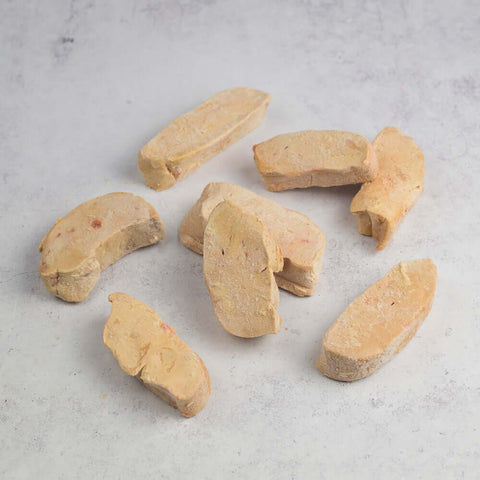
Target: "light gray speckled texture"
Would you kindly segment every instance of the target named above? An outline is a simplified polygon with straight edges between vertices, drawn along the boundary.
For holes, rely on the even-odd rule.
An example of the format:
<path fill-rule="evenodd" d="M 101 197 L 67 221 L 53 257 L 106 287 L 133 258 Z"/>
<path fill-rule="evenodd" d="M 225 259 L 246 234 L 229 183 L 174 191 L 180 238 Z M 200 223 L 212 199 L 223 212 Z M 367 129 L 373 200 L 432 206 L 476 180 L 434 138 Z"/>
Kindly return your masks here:
<path fill-rule="evenodd" d="M 4 0 L 0 6 L 0 92 L 0 154 L 1 168 L 0 215 L 2 227 L 0 338 L 0 477 L 7 479 L 122 479 L 145 478 L 180 479 L 373 479 L 477 479 L 480 475 L 479 275 L 480 109 L 480 12 L 476 1 L 335 2 L 291 1 L 72 1 Z M 184 248 L 177 239 L 177 227 L 207 181 L 233 181 L 310 216 L 327 234 L 327 247 L 320 285 L 315 296 L 303 300 L 281 291 L 280 310 L 285 322 L 279 335 L 248 341 L 229 336 L 216 322 L 202 276 L 202 258 Z M 375 241 L 359 235 L 348 207 L 357 187 L 293 191 L 277 194 L 266 192 L 253 164 L 251 145 L 279 133 L 311 128 L 352 130 L 371 138 L 386 125 L 398 126 L 417 140 L 426 157 L 426 190 L 385 251 L 374 252 Z M 323 378 L 314 366 L 324 332 L 353 298 L 400 260 L 432 256 L 439 269 L 438 289 L 432 312 L 407 348 L 374 376 L 350 385 Z M 56 218 L 90 197 L 121 190 L 141 195 L 157 208 L 167 227 L 165 243 L 132 254 L 108 269 L 86 302 L 74 306 L 53 298 L 40 282 L 38 244 Z M 121 371 L 111 354 L 102 344 L 102 329 L 110 310 L 107 294 L 121 290 L 149 304 L 202 356 L 211 374 L 213 393 L 207 408 L 194 419 L 185 419 Z M 143 185 L 135 164 L 137 150 L 166 123 L 217 91 L 241 84 L 271 92 L 273 101 L 262 126 L 170 190 L 157 193 Z"/>

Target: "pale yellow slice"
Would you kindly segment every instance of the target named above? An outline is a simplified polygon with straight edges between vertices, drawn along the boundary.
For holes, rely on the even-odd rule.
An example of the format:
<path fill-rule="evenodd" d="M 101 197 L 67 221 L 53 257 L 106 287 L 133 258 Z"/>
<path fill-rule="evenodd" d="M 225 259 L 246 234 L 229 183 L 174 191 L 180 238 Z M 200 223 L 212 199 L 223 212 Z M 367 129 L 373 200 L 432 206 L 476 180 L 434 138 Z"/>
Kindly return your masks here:
<path fill-rule="evenodd" d="M 391 269 L 386 276 L 378 281 L 353 301 L 330 328 L 323 339 L 322 350 L 317 362 L 317 367 L 323 374 L 336 380 L 349 381 L 357 380 L 372 374 L 387 362 L 409 342 L 431 309 L 436 286 L 437 270 L 431 259 L 423 259 L 406 262 L 402 262 Z"/>
<path fill-rule="evenodd" d="M 189 175 L 204 163 L 255 128 L 262 122 L 270 101 L 270 94 L 249 88 L 235 88 L 220 92 L 213 96 L 197 107 L 174 120 L 161 131 L 140 150 L 138 157 L 138 167 L 147 185 L 156 190 L 163 190 L 172 186 L 178 181 Z"/>
<path fill-rule="evenodd" d="M 109 296 L 113 308 L 105 326 L 103 338 L 106 346 L 110 349 L 124 371 L 128 374 L 139 378 L 147 388 L 174 407 L 178 409 L 183 416 L 190 417 L 200 412 L 207 404 L 211 391 L 209 374 L 201 358 L 179 339 L 174 329 L 167 325 L 153 309 L 138 300 L 123 293 L 114 293 Z"/>
<path fill-rule="evenodd" d="M 316 131 L 312 130 L 279 135 L 271 139 L 253 146 L 254 158 L 258 170 L 267 189 L 271 191 L 277 191 L 318 186 L 326 187 L 360 183 L 374 179 L 378 169 L 377 161 L 370 142 L 364 137 L 354 133 L 339 131 Z"/>
<path fill-rule="evenodd" d="M 59 218 L 52 228 L 41 242 L 39 249 L 42 254 L 40 269 L 40 275 L 45 285 L 50 292 L 68 302 L 80 302 L 86 298 L 99 279 L 101 271 L 127 254 L 139 248 L 157 243 L 163 239 L 165 235 L 163 224 L 154 208 L 142 198 L 129 193 L 111 193 L 83 203 L 71 211 L 63 218 Z"/>
<path fill-rule="evenodd" d="M 360 190 L 353 199 L 349 210 L 358 217 L 358 229 L 361 234 L 372 236 L 378 243 L 376 249 L 381 250 L 385 248 L 392 238 L 395 231 L 401 221 L 422 194 L 424 187 L 424 157 L 422 152 L 412 139 L 404 134 L 398 129 L 393 127 L 387 127 L 378 134 L 373 143 L 373 147 L 378 161 L 379 169 L 378 174 L 374 180 L 363 184 Z"/>
<path fill-rule="evenodd" d="M 229 333 L 241 337 L 250 338 L 278 332 L 282 320 L 277 310 L 279 299 L 278 289 L 273 273 L 282 270 L 283 259 L 280 249 L 261 221 L 256 217 L 245 212 L 237 206 L 229 202 L 222 202 L 212 211 L 206 227 L 204 238 L 204 257 L 203 261 L 204 277 L 212 301 L 215 314 L 219 322 Z"/>

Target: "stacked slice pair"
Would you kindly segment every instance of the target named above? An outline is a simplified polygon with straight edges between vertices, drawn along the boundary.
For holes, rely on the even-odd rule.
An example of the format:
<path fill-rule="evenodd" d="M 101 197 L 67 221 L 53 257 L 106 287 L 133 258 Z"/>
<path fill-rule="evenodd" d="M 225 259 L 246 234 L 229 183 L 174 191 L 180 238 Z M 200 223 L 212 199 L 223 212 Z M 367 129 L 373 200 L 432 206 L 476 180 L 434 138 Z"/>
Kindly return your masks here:
<path fill-rule="evenodd" d="M 204 277 L 210 292 L 217 318 L 228 331 L 238 336 L 251 337 L 278 332 L 281 320 L 276 310 L 278 303 L 278 286 L 300 296 L 312 295 L 317 285 L 325 246 L 325 237 L 320 228 L 304 215 L 289 209 L 239 186 L 226 183 L 212 183 L 207 185 L 199 199 L 186 216 L 180 228 L 180 240 L 189 248 L 204 255 Z"/>

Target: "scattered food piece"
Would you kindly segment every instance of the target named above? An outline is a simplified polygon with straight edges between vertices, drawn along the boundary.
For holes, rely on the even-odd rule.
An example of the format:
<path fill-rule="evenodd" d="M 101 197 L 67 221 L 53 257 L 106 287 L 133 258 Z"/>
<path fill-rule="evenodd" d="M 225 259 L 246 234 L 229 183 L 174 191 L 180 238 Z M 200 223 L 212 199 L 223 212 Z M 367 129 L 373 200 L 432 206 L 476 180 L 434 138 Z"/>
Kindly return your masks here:
<path fill-rule="evenodd" d="M 377 161 L 370 142 L 363 136 L 352 133 L 340 131 L 315 131 L 311 130 L 279 135 L 253 147 L 255 163 L 267 189 L 271 191 L 280 191 L 298 188 L 306 188 L 315 186 L 324 187 L 361 183 L 374 179 L 378 170 Z"/>
<path fill-rule="evenodd" d="M 322 350 L 317 362 L 317 367 L 325 376 L 342 381 L 353 381 L 369 376 L 387 362 L 409 342 L 431 309 L 436 286 L 437 271 L 434 263 L 429 258 L 407 262 L 402 262 L 391 269 L 384 278 L 378 281 L 353 301 L 329 329 L 323 340 Z"/>
<path fill-rule="evenodd" d="M 83 203 L 71 211 L 63 218 L 59 218 L 40 244 L 39 250 L 42 254 L 40 269 L 40 275 L 47 289 L 53 294 L 69 302 L 80 302 L 86 298 L 99 279 L 101 271 L 127 254 L 142 247 L 157 243 L 165 237 L 164 226 L 155 209 L 142 198 L 129 193 L 118 192 L 95 198 Z"/>
<path fill-rule="evenodd" d="M 205 229 L 204 242 L 204 278 L 211 297 L 215 314 L 220 323 L 229 333 L 241 337 L 250 338 L 278 332 L 282 321 L 277 309 L 279 300 L 279 294 L 274 274 L 283 268 L 283 258 L 280 249 L 268 231 L 259 219 L 229 202 L 222 202 L 212 211 Z"/>
<path fill-rule="evenodd" d="M 245 88 L 235 88 L 218 93 L 194 109 L 179 117 L 161 131 L 140 150 L 138 157 L 138 167 L 147 185 L 156 190 L 163 190 L 172 186 L 178 181 L 189 175 L 204 163 L 212 158 L 232 143 L 238 140 L 255 128 L 262 122 L 270 101 L 270 95 L 261 91 Z"/>
<path fill-rule="evenodd" d="M 275 274 L 278 286 L 300 296 L 307 296 L 313 294 L 318 283 L 325 246 L 325 237 L 321 229 L 305 215 L 285 208 L 277 203 L 236 185 L 225 183 L 210 183 L 205 187 L 200 198 L 187 214 L 180 227 L 180 239 L 184 245 L 197 253 L 202 254 L 204 231 L 211 213 L 216 206 L 226 199 L 239 207 L 244 211 L 259 218 L 268 230 L 281 249 L 284 260 L 283 270 Z"/>
<path fill-rule="evenodd" d="M 377 157 L 379 168 L 378 176 L 372 181 L 363 184 L 360 190 L 352 200 L 350 211 L 358 217 L 358 229 L 361 234 L 372 236 L 378 243 L 376 250 L 382 250 L 389 243 L 396 229 L 403 218 L 417 201 L 424 189 L 424 157 L 420 149 L 411 138 L 402 133 L 399 129 L 392 127 L 387 127 L 378 134 L 373 143 L 373 148 Z"/>
<path fill-rule="evenodd" d="M 104 328 L 104 343 L 110 349 L 124 371 L 128 374 L 139 378 L 147 388 L 178 410 L 185 417 L 194 416 L 204 408 L 210 396 L 211 386 L 208 372 L 200 357 L 179 339 L 174 329 L 167 325 L 153 309 L 132 297 L 122 293 L 115 293 L 108 296 L 113 308 Z"/>

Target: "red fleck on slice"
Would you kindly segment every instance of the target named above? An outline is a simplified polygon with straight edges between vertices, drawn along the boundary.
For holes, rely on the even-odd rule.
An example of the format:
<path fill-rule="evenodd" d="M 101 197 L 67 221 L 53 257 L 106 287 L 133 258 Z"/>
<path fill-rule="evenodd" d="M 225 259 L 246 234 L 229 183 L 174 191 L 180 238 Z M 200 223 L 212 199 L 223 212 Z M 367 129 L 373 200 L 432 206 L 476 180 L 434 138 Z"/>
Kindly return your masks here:
<path fill-rule="evenodd" d="M 136 249 L 157 243 L 164 238 L 164 226 L 155 209 L 142 198 L 129 193 L 109 193 L 83 203 L 58 220 L 44 238 L 39 248 L 42 255 L 40 270 L 41 277 L 50 292 L 66 301 L 79 302 L 85 299 L 98 281 L 101 271 L 125 255 Z"/>
<path fill-rule="evenodd" d="M 190 417 L 200 412 L 207 404 L 211 391 L 209 374 L 201 358 L 183 342 L 179 338 L 173 328 L 167 325 L 153 309 L 136 299 L 123 293 L 114 293 L 109 296 L 113 308 L 104 328 L 104 344 L 110 349 L 124 371 L 142 381 L 148 389 L 174 407 L 178 409 L 183 416 Z"/>

